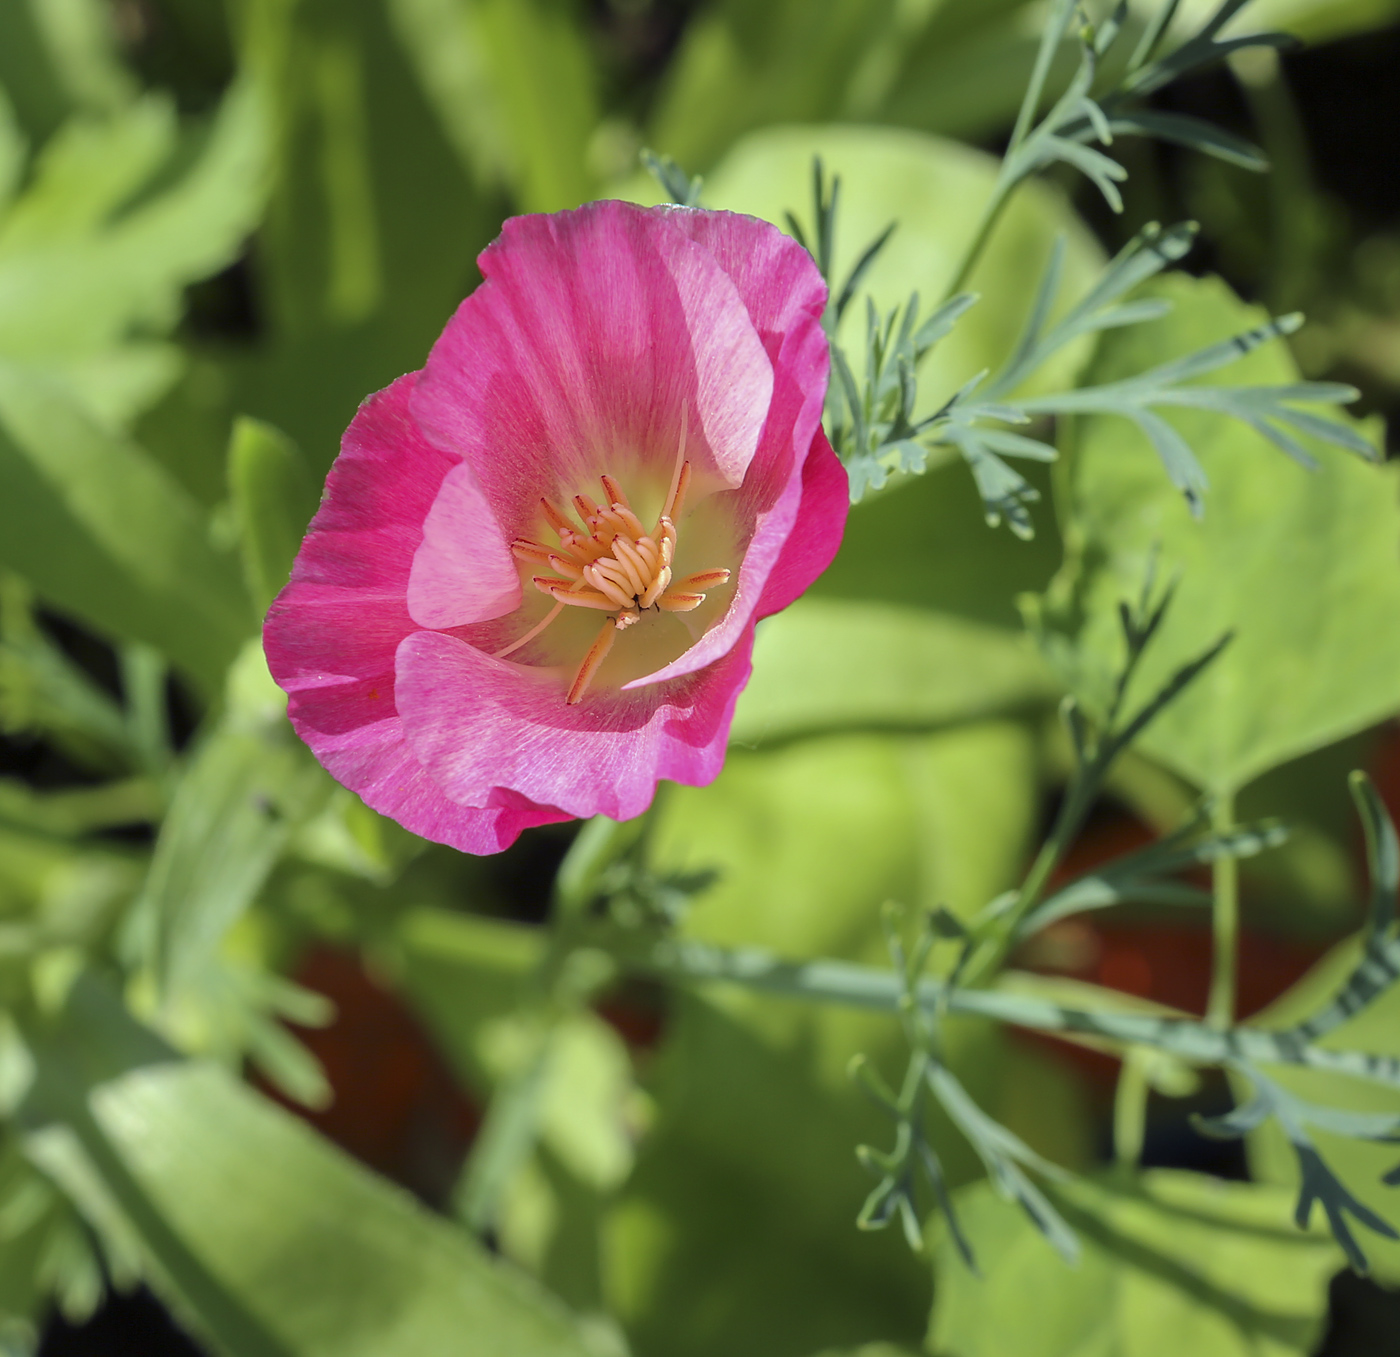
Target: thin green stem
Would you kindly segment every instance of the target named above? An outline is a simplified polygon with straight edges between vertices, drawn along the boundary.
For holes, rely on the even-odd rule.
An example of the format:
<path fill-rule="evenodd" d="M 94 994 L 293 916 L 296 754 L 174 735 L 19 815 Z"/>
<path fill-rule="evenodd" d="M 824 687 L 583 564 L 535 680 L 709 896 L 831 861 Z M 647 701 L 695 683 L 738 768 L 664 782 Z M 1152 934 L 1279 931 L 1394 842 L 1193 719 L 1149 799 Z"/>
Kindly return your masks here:
<path fill-rule="evenodd" d="M 942 981 L 925 977 L 916 986 L 917 1003 L 924 1010 L 978 1017 L 1030 1030 L 1063 1034 L 1067 1039 L 1140 1046 L 1165 1052 L 1191 1065 L 1219 1065 L 1242 1060 L 1255 1064 L 1313 1068 L 1351 1076 L 1387 1087 L 1400 1087 L 1400 1058 L 1299 1043 L 1286 1035 L 1240 1025 L 1225 1032 L 1204 1021 L 1171 1011 L 1143 1011 L 1123 1006 L 1122 997 L 1106 990 L 1095 996 L 1091 987 L 1075 987 L 1078 1003 L 1065 1003 L 1056 983 L 1021 974 L 1007 987 L 977 989 L 963 984 L 950 991 Z M 896 971 L 825 959 L 793 963 L 756 949 L 729 949 L 675 939 L 629 954 L 619 947 L 617 961 L 633 973 L 684 984 L 725 983 L 793 1000 L 901 1014 L 908 1000 L 904 977 Z"/>
<path fill-rule="evenodd" d="M 1015 189 L 1019 185 L 1019 180 L 1004 181 L 999 178 L 985 207 L 972 239 L 938 305 L 946 303 L 963 290 L 987 246 Z"/>
<path fill-rule="evenodd" d="M 1238 862 L 1233 856 L 1222 856 L 1213 865 L 1213 884 L 1214 900 L 1212 921 L 1213 939 L 1212 973 L 1207 1012 L 1207 1022 L 1216 1029 L 1225 1030 L 1233 1024 L 1235 1009 L 1239 930 Z M 1221 794 L 1212 807 L 1212 826 L 1219 834 L 1234 828 L 1234 799 L 1232 794 Z"/>
<path fill-rule="evenodd" d="M 1122 1168 L 1135 1169 L 1140 1162 L 1145 1138 L 1147 1101 L 1150 1089 L 1147 1077 L 1145 1053 L 1141 1048 L 1133 1047 L 1126 1052 L 1122 1061 L 1116 1089 L 1113 1118 L 1113 1141 L 1115 1161 Z"/>

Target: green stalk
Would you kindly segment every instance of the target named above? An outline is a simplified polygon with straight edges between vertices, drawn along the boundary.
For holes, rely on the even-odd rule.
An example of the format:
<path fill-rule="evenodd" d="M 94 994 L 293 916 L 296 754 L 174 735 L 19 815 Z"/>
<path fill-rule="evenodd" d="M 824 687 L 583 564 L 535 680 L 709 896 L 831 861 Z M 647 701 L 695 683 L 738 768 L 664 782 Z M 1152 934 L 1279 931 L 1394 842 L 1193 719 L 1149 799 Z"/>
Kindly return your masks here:
<path fill-rule="evenodd" d="M 1140 1164 L 1145 1137 L 1147 1103 L 1149 1090 L 1144 1052 L 1133 1046 L 1124 1054 L 1116 1087 L 1113 1118 L 1113 1144 L 1115 1161 L 1121 1169 L 1134 1169 Z"/>
<path fill-rule="evenodd" d="M 1238 861 L 1226 855 L 1213 863 L 1213 884 L 1214 900 L 1212 920 L 1213 940 L 1212 973 L 1207 1012 L 1207 1023 L 1223 1031 L 1233 1025 L 1236 996 L 1239 928 Z M 1234 793 L 1220 795 L 1212 808 L 1212 827 L 1220 833 L 1234 827 Z"/>
<path fill-rule="evenodd" d="M 962 291 L 985 250 L 1019 180 L 1004 182 L 1000 177 L 984 209 L 973 238 L 939 304 L 943 304 Z"/>

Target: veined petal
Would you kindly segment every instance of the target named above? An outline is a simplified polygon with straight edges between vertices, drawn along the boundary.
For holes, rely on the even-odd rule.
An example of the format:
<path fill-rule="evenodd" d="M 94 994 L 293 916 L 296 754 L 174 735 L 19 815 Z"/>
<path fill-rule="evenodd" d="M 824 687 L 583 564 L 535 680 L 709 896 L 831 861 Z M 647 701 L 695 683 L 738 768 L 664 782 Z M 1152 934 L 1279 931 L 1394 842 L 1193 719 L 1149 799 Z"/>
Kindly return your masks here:
<path fill-rule="evenodd" d="M 728 610 L 698 641 L 668 665 L 625 686 L 630 690 L 696 672 L 717 659 L 766 613 L 758 611 L 770 587 L 770 580 L 795 536 L 805 536 L 809 548 L 800 556 L 787 556 L 791 598 L 801 593 L 831 560 L 840 544 L 848 506 L 845 474 L 820 429 L 829 350 L 818 320 L 802 311 L 784 340 L 775 367 L 775 393 L 759 448 L 743 488 L 733 495 L 735 516 L 754 524 Z M 820 483 L 838 482 L 840 494 L 808 501 L 806 467 L 812 457 L 825 457 Z"/>
<path fill-rule="evenodd" d="M 703 675 L 637 693 L 593 692 L 575 707 L 561 702 L 558 676 L 491 657 L 456 637 L 426 630 L 407 637 L 399 646 L 397 664 L 398 707 L 413 752 L 445 794 L 463 806 L 483 806 L 502 790 L 582 816 L 602 813 L 617 819 L 631 819 L 649 806 L 660 778 L 700 786 L 718 775 L 736 699 L 750 672 L 751 634 Z"/>
<path fill-rule="evenodd" d="M 688 458 L 713 488 L 740 486 L 755 455 L 773 390 L 773 367 L 739 292 L 712 254 L 675 227 L 668 211 L 600 201 L 570 212 L 512 219 L 479 259 L 485 281 L 460 307 L 431 353 L 413 400 L 414 415 L 432 440 L 470 462 L 487 500 L 508 535 L 534 520 L 540 495 L 567 498 L 608 470 L 625 481 L 641 467 L 668 473 L 684 429 Z"/>
<path fill-rule="evenodd" d="M 446 629 L 484 621 L 512 612 L 520 605 L 522 594 L 518 570 L 507 538 L 491 512 L 470 464 L 462 461 L 447 473 L 423 525 L 423 538 L 415 554 L 407 587 L 407 607 L 415 623 L 424 628 Z"/>

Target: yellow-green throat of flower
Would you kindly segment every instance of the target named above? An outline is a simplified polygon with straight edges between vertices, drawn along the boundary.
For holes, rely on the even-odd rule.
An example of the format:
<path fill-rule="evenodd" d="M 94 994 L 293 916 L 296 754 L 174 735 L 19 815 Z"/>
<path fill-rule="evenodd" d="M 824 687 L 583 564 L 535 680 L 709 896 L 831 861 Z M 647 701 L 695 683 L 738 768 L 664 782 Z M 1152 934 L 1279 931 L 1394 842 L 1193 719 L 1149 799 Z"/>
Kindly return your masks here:
<path fill-rule="evenodd" d="M 605 474 L 600 477 L 605 501 L 601 505 L 585 494 L 574 495 L 572 503 L 583 526 L 582 532 L 552 501 L 541 499 L 543 516 L 560 541 L 556 549 L 522 537 L 512 543 L 512 552 L 519 561 L 548 566 L 555 576 L 533 576 L 534 586 L 556 602 L 542 621 L 495 656 L 503 659 L 540 634 L 568 605 L 610 613 L 583 660 L 565 697 L 568 704 L 579 703 L 619 632 L 638 622 L 643 611 L 654 607 L 665 612 L 688 612 L 705 601 L 706 592 L 729 581 L 729 569 L 708 569 L 674 580 L 672 567 L 677 545 L 676 525 L 691 476 L 683 445 L 656 528 L 647 532 L 615 478 Z"/>

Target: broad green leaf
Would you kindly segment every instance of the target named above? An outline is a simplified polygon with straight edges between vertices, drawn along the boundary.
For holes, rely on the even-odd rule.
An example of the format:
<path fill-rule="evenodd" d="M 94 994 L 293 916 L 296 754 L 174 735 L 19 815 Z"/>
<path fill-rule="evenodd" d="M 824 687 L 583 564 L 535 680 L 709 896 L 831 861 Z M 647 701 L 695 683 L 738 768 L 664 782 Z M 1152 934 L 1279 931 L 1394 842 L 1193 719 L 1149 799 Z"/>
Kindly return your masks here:
<path fill-rule="evenodd" d="M 503 177 L 523 211 L 550 211 L 577 205 L 592 191 L 588 146 L 599 117 L 594 65 L 583 34 L 569 6 L 549 0 L 391 0 L 391 16 L 423 86 L 468 172 L 484 184 Z"/>
<path fill-rule="evenodd" d="M 884 1343 L 862 1344 L 856 1348 L 839 1350 L 826 1349 L 816 1357 L 914 1357 L 913 1350 Z"/>
<path fill-rule="evenodd" d="M 330 791 L 329 781 L 294 737 L 284 718 L 285 699 L 268 676 L 259 644 L 250 642 L 231 674 L 230 713 L 195 752 L 174 790 L 170 811 L 162 825 L 140 907 L 154 935 L 154 962 L 163 996 L 194 999 L 221 941 L 256 897 L 296 828 L 323 804 Z"/>
<path fill-rule="evenodd" d="M 418 369 L 447 319 L 477 279 L 474 257 L 500 227 L 500 203 L 474 189 L 420 88 L 382 0 L 342 0 L 331 6 L 261 5 L 245 36 L 247 68 L 275 72 L 273 117 L 282 150 L 269 209 L 257 237 L 256 309 L 264 328 L 260 344 L 224 359 L 228 413 L 247 413 L 280 428 L 299 446 L 315 476 L 324 475 L 361 400 L 407 371 Z M 309 74 L 329 63 L 330 89 L 310 89 Z M 223 463 L 224 445 L 211 443 L 205 455 Z"/>
<path fill-rule="evenodd" d="M 702 196 L 705 207 L 742 211 L 782 225 L 787 210 L 810 226 L 813 156 L 842 181 L 833 273 L 842 281 L 868 244 L 893 220 L 897 229 L 866 274 L 863 287 L 882 311 L 907 301 L 912 290 L 919 292 L 925 316 L 939 303 L 977 226 L 978 215 L 992 191 L 998 163 L 991 157 L 958 143 L 904 130 L 833 126 L 773 128 L 747 135 L 707 177 Z M 1102 254 L 1087 229 L 1056 191 L 1034 184 L 1014 200 L 966 289 L 983 295 L 920 368 L 918 415 L 928 415 L 978 372 L 997 368 L 1010 354 L 1029 311 L 1057 234 L 1068 237 L 1063 296 L 1073 299 L 1087 290 L 1102 262 Z M 1023 388 L 1024 392 L 1056 390 L 1070 384 L 1091 350 L 1083 339 L 1056 354 Z M 864 304 L 850 306 L 838 334 L 852 354 L 864 353 Z M 627 186 L 648 201 L 659 201 L 655 184 Z"/>
<path fill-rule="evenodd" d="M 837 558 L 809 592 L 816 597 L 846 600 L 875 600 L 942 613 L 1019 634 L 1023 628 L 1016 601 L 1023 592 L 1043 589 L 1061 562 L 1062 552 L 1054 518 L 1048 507 L 1038 515 L 1036 537 L 1030 541 L 1012 540 L 987 526 L 975 484 L 959 459 L 853 507 Z M 1030 477 L 1046 492 L 1049 485 L 1037 466 Z"/>
<path fill-rule="evenodd" d="M 405 913 L 392 934 L 391 954 L 403 988 L 436 1033 L 463 1082 L 483 1096 L 490 1090 L 495 1074 L 484 1057 L 482 1033 L 491 1020 L 514 1009 L 524 1000 L 529 981 L 543 956 L 544 936 L 539 930 L 489 918 L 420 906 Z"/>
<path fill-rule="evenodd" d="M 0 559 L 28 580 L 45 601 L 71 613 L 101 634 L 150 643 L 207 686 L 216 683 L 254 621 L 233 558 L 214 551 L 201 508 L 135 442 L 98 424 L 62 385 L 38 373 L 0 360 Z"/>
<path fill-rule="evenodd" d="M 69 99 L 79 108 L 103 111 L 118 108 L 131 99 L 136 91 L 136 81 L 120 60 L 117 15 L 99 0 L 29 0 L 29 7 L 59 81 Z"/>
<path fill-rule="evenodd" d="M 1383 1218 L 1400 1227 L 1400 1191 L 1381 1182 L 1381 1177 L 1394 1169 L 1400 1156 L 1395 1145 L 1346 1139 L 1321 1131 L 1310 1132 L 1325 1160 L 1350 1192 Z M 1334 947 L 1299 982 L 1250 1022 L 1271 1029 L 1291 1027 L 1326 1007 L 1346 981 L 1360 957 L 1360 937 L 1352 937 Z M 1313 1104 L 1355 1111 L 1400 1115 L 1400 1098 L 1395 1091 L 1347 1077 L 1280 1068 L 1269 1073 L 1289 1090 Z M 1393 985 L 1354 1018 L 1321 1037 L 1318 1044 L 1331 1049 L 1355 1050 L 1400 1057 L 1400 986 Z M 1296 1190 L 1298 1178 L 1297 1160 L 1278 1125 L 1270 1122 L 1249 1137 L 1250 1166 L 1256 1177 Z M 1400 1283 L 1400 1243 L 1367 1231 L 1364 1245 L 1374 1276 L 1391 1287 Z M 1235 1090 L 1239 1097 L 1248 1092 L 1242 1082 Z"/>
<path fill-rule="evenodd" d="M 299 450 L 277 429 L 260 421 L 244 418 L 235 423 L 229 446 L 228 483 L 239 532 L 245 581 L 256 611 L 263 614 L 290 576 L 291 568 L 316 502 Z"/>
<path fill-rule="evenodd" d="M 56 1144 L 53 1130 L 36 1134 L 32 1150 L 93 1219 L 111 1218 L 114 1206 L 155 1257 L 157 1276 L 174 1302 L 235 1357 L 349 1357 L 381 1353 L 457 1354 L 468 1341 L 473 1353 L 518 1357 L 581 1357 L 588 1351 L 567 1315 L 544 1294 L 497 1262 L 459 1231 L 359 1167 L 299 1122 L 216 1067 L 168 1063 L 128 1074 L 97 1089 L 90 1100 L 96 1126 L 111 1150 L 104 1159 L 90 1128 L 79 1138 L 80 1156 Z M 192 1276 L 203 1285 L 193 1296 L 186 1285 Z M 142 1198 L 147 1210 L 132 1213 L 132 1203 Z M 211 1314 L 211 1295 L 226 1302 Z"/>
<path fill-rule="evenodd" d="M 1137 747 L 1207 791 L 1232 792 L 1268 769 L 1379 721 L 1400 707 L 1400 521 L 1396 472 L 1330 448 L 1319 451 L 1316 471 L 1295 464 L 1260 436 L 1210 413 L 1186 412 L 1168 417 L 1198 455 L 1210 480 L 1201 521 L 1194 519 L 1144 441 L 1117 416 L 1082 418 L 1067 429 L 1061 510 L 1067 521 L 1067 562 L 1045 599 L 1046 651 L 1072 689 L 1099 710 L 1123 653 L 1117 605 L 1140 594 L 1155 550 L 1157 581 L 1181 580 L 1161 630 L 1150 646 L 1128 699 L 1130 711 L 1159 689 L 1174 672 L 1229 631 L 1235 636 L 1225 651 L 1149 728 Z M 1176 309 L 1162 321 L 1105 336 L 1088 380 L 1103 381 L 1131 374 L 1258 324 L 1259 312 L 1240 303 L 1221 282 L 1174 276 L 1154 284 L 1150 294 L 1171 299 Z M 1286 351 L 1276 344 L 1255 352 L 1222 374 L 1232 383 L 1287 383 L 1298 376 Z"/>
<path fill-rule="evenodd" d="M 1285 32 L 1311 43 L 1325 42 L 1392 24 L 1400 14 L 1400 5 L 1394 0 L 1254 0 L 1224 31 L 1225 38 L 1251 33 L 1275 30 Z M 1183 34 L 1198 29 L 1219 7 L 1219 0 L 1186 0 L 1181 5 L 1173 32 Z M 1159 8 L 1158 0 L 1134 0 L 1133 9 L 1148 16 Z"/>
<path fill-rule="evenodd" d="M 741 0 L 722 0 L 691 19 L 669 68 L 648 129 L 649 142 L 675 157 L 690 171 L 706 171 L 735 139 L 755 128 L 782 122 L 815 121 L 842 115 L 846 91 L 861 78 L 861 55 L 875 46 L 882 31 L 895 30 L 890 0 L 776 0 L 759 6 Z"/>
<path fill-rule="evenodd" d="M 1148 1357 L 1306 1357 L 1320 1338 L 1326 1311 L 1328 1278 L 1341 1267 L 1341 1254 L 1323 1230 L 1300 1232 L 1291 1224 L 1291 1195 L 1275 1187 L 1225 1182 L 1179 1171 L 1146 1172 L 1133 1186 L 1083 1179 L 1056 1189 L 1055 1200 L 1082 1241 L 1083 1254 L 1078 1268 L 1067 1267 L 1019 1211 L 982 1182 L 962 1190 L 957 1197 L 960 1219 L 975 1252 L 982 1277 L 971 1275 L 942 1228 L 937 1231 L 936 1292 L 928 1345 L 939 1357 Z"/>
<path fill-rule="evenodd" d="M 179 128 L 170 102 L 152 94 L 108 117 L 72 119 L 39 156 L 34 182 L 0 222 L 0 356 L 62 375 L 97 416 L 124 423 L 161 393 L 179 371 L 173 352 L 143 341 L 127 349 L 136 329 L 148 334 L 171 329 L 183 310 L 183 288 L 233 261 L 262 212 L 271 154 L 266 92 L 260 84 L 244 78 L 227 93 L 195 159 L 170 185 L 153 189 L 179 149 Z"/>
<path fill-rule="evenodd" d="M 638 1169 L 610 1225 L 608 1292 L 638 1346 L 661 1346 L 676 1354 L 797 1352 L 880 1337 L 909 1342 L 916 1331 L 922 1293 L 908 1251 L 896 1235 L 862 1237 L 852 1225 L 869 1183 L 853 1157 L 856 1143 L 887 1141 L 891 1126 L 848 1079 L 846 1066 L 863 1051 L 892 1079 L 902 1070 L 906 1050 L 897 1024 L 877 1014 L 821 1009 L 716 987 L 676 998 L 651 1089 L 658 1101 L 657 1128 L 643 1145 Z M 696 900 L 685 928 L 690 935 L 717 943 L 762 946 L 792 957 L 826 955 L 885 962 L 878 910 L 887 898 L 915 906 L 945 905 L 966 914 L 1009 884 L 1030 828 L 1033 766 L 1030 736 L 1015 725 L 988 723 L 927 737 L 829 737 L 800 741 L 761 756 L 733 751 L 721 779 L 705 790 L 675 788 L 662 810 L 655 850 L 660 870 L 717 868 L 718 882 Z M 955 1064 L 996 1111 L 997 1035 L 968 1026 L 949 1034 Z M 970 1151 L 942 1128 L 937 1133 L 955 1179 L 978 1173 Z"/>
<path fill-rule="evenodd" d="M 763 623 L 754 652 L 755 675 L 741 697 L 730 739 L 735 745 L 750 746 L 839 729 L 928 729 L 1040 706 L 1053 701 L 1058 690 L 1027 638 L 996 628 L 917 608 L 812 598 Z"/>

